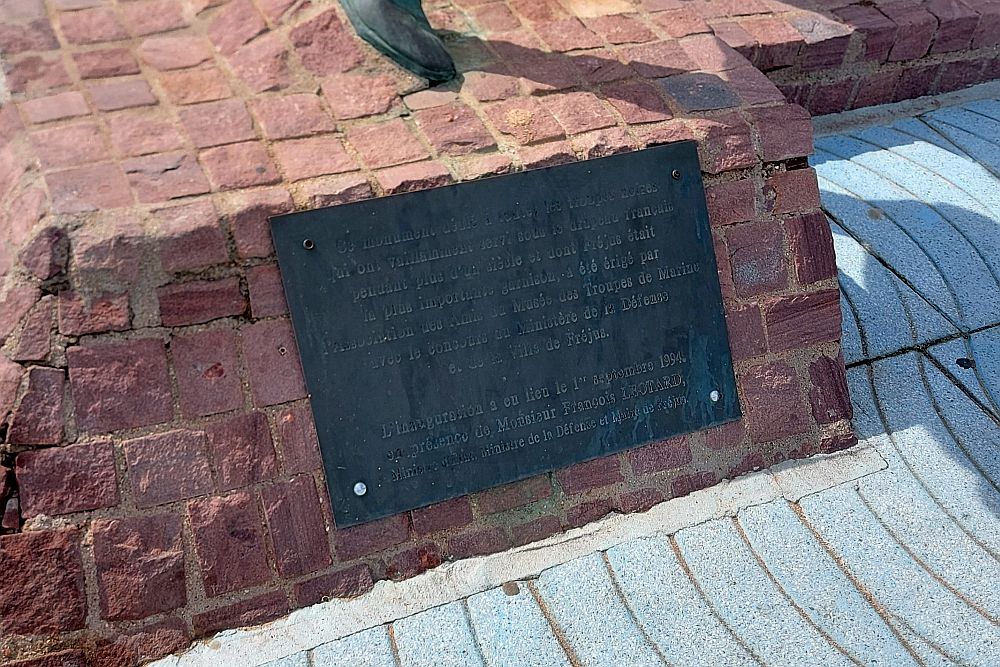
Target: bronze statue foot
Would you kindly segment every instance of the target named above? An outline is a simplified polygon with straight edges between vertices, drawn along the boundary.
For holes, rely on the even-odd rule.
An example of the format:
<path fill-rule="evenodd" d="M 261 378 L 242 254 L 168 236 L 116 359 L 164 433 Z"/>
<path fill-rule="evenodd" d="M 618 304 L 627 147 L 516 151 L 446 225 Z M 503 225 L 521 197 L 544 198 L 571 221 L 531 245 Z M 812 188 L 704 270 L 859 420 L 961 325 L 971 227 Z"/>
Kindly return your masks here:
<path fill-rule="evenodd" d="M 342 5 L 359 36 L 405 69 L 434 83 L 448 81 L 456 76 L 455 67 L 440 38 L 434 34 L 418 0 L 341 0 Z"/>

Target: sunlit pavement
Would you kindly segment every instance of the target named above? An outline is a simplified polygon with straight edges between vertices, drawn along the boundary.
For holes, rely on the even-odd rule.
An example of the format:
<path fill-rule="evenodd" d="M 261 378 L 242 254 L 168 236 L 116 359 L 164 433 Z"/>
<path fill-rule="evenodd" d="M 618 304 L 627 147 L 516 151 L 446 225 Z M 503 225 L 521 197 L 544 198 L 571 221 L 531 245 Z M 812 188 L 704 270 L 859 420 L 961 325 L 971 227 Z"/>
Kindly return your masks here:
<path fill-rule="evenodd" d="M 999 665 L 1000 661 L 1000 190 L 1000 100 L 975 101 L 876 127 L 819 138 L 813 164 L 818 172 L 824 207 L 832 221 L 844 298 L 844 348 L 860 446 L 851 453 L 777 471 L 673 501 L 643 517 L 615 517 L 608 528 L 508 555 L 502 554 L 400 584 L 382 583 L 365 599 L 320 605 L 263 628 L 225 633 L 161 664 L 307 667 L 345 666 L 554 665 Z M 451 579 L 464 581 L 455 597 L 427 592 L 451 585 Z M 505 571 L 519 579 L 498 587 Z"/>

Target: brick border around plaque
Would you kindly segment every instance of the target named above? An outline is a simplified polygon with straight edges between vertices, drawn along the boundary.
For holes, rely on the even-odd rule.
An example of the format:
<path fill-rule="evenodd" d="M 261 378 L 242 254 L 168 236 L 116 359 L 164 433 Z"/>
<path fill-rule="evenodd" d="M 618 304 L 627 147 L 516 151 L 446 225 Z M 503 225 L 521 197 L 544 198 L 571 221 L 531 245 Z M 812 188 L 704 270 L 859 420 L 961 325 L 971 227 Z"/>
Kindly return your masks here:
<path fill-rule="evenodd" d="M 183 648 L 196 635 L 264 621 L 324 598 L 362 594 L 378 579 L 410 577 L 449 560 L 502 551 L 617 512 L 633 512 L 779 461 L 849 447 L 854 441 L 840 349 L 839 295 L 830 233 L 820 210 L 816 176 L 807 164 L 813 134 L 807 109 L 820 113 L 947 90 L 996 77 L 1000 60 L 996 1 L 820 3 L 836 10 L 752 1 L 609 0 L 603 17 L 580 11 L 599 3 L 454 0 L 435 4 L 430 20 L 445 30 L 463 77 L 453 85 L 427 91 L 353 37 L 337 4 L 195 0 L 89 5 L 58 0 L 25 0 L 0 9 L 0 38 L 12 100 L 0 109 L 0 441 L 0 569 L 12 575 L 0 592 L 0 650 L 4 658 L 27 660 L 54 650 L 67 661 L 125 665 Z M 744 419 L 344 530 L 333 528 L 311 413 L 266 223 L 271 215 L 628 151 L 686 139 L 697 140 Z"/>

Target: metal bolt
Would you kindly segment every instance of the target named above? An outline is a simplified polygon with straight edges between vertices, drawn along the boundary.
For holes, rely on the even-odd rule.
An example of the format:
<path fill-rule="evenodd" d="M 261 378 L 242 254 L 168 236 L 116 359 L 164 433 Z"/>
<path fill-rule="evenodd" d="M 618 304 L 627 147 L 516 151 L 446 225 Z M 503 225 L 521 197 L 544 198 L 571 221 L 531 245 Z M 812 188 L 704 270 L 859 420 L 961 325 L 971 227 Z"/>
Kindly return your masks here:
<path fill-rule="evenodd" d="M 303 247 L 307 250 L 312 250 L 315 246 L 314 241 L 311 239 L 305 239 L 303 242 Z"/>
<path fill-rule="evenodd" d="M 359 481 L 354 485 L 353 490 L 356 496 L 361 496 L 365 495 L 367 491 L 367 485 L 363 482 Z"/>
<path fill-rule="evenodd" d="M 674 169 L 676 170 L 673 170 L 671 175 L 674 180 L 680 180 L 681 178 L 681 174 L 680 170 Z"/>
<path fill-rule="evenodd" d="M 720 393 L 716 390 L 712 390 L 709 395 L 710 400 L 714 403 L 719 401 L 721 397 Z"/>

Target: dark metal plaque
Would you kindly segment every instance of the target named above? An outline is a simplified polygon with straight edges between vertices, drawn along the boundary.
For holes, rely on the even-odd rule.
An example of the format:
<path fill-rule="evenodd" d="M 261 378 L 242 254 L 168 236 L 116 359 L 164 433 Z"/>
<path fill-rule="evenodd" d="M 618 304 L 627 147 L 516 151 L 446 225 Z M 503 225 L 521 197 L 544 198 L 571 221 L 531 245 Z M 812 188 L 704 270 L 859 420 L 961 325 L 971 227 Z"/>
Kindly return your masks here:
<path fill-rule="evenodd" d="M 685 142 L 609 157 L 273 218 L 272 231 L 314 413 L 337 525 L 345 527 L 738 418 L 740 412 L 695 143 Z"/>

